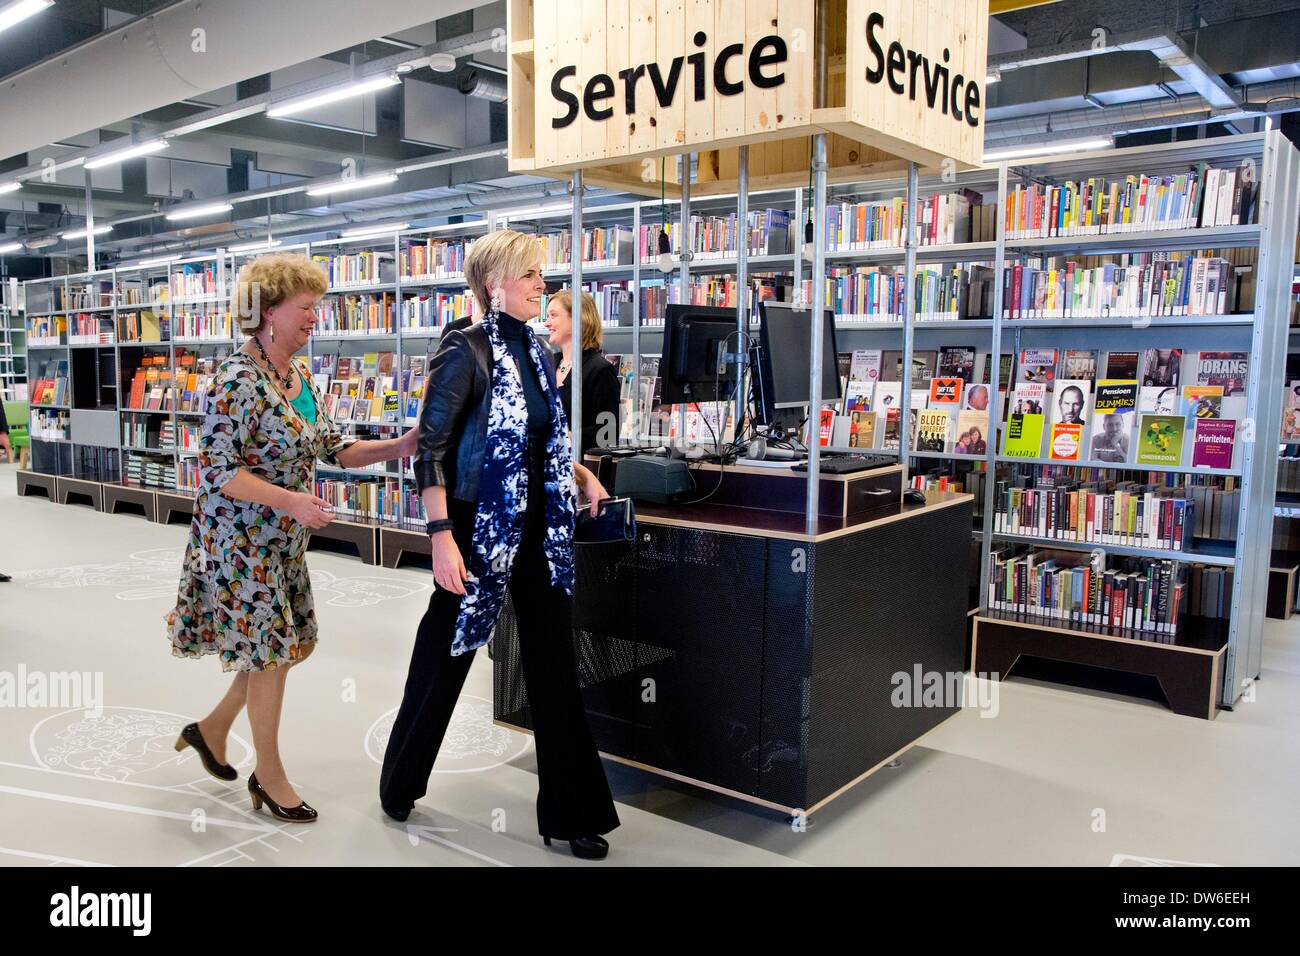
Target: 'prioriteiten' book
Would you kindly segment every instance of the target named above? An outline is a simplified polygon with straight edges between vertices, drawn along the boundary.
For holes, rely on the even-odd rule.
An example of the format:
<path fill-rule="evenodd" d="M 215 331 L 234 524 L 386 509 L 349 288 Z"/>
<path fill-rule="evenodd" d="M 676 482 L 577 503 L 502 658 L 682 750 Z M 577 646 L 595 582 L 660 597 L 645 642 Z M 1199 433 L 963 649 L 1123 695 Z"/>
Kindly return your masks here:
<path fill-rule="evenodd" d="M 1231 467 L 1236 426 L 1236 421 L 1229 419 L 1198 419 L 1195 423 L 1193 442 L 1192 466 L 1198 468 L 1202 467 L 1226 469 Z"/>

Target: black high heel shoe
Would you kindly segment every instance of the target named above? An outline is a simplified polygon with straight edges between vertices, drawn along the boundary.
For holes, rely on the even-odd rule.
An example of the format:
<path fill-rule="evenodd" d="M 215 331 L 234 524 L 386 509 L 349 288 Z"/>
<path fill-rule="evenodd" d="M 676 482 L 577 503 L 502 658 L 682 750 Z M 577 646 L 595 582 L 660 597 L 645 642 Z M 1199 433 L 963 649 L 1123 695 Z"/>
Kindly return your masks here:
<path fill-rule="evenodd" d="M 609 845 L 600 835 L 592 835 L 575 838 L 568 840 L 571 852 L 576 857 L 586 859 L 603 859 L 608 855 Z M 546 846 L 551 846 L 551 838 L 545 835 L 543 839 Z"/>
<path fill-rule="evenodd" d="M 318 812 L 304 801 L 295 807 L 285 808 L 276 803 L 263 789 L 257 781 L 254 773 L 250 775 L 248 787 L 254 810 L 260 810 L 264 802 L 268 807 L 272 815 L 279 819 L 289 822 L 302 823 L 314 822 L 318 817 Z"/>
<path fill-rule="evenodd" d="M 175 745 L 175 751 L 180 752 L 187 746 L 191 747 L 197 751 L 207 772 L 216 778 L 227 781 L 232 781 L 238 778 L 238 772 L 230 765 L 217 761 L 200 733 L 197 721 L 184 727 Z"/>

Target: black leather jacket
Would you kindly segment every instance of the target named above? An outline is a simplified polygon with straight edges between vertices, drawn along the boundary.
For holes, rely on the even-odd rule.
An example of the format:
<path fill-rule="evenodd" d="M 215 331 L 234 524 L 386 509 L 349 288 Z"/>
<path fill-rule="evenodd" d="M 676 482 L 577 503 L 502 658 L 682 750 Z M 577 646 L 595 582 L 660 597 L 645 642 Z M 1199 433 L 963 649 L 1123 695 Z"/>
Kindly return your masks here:
<path fill-rule="evenodd" d="M 479 478 L 483 469 L 490 406 L 493 362 L 491 343 L 480 321 L 467 328 L 444 333 L 440 347 L 430 361 L 425 396 L 420 413 L 418 448 L 412 466 L 419 491 L 434 485 L 446 487 L 449 497 L 477 503 Z M 553 382 L 553 374 L 548 363 L 548 374 Z M 515 321 L 503 315 L 501 321 Z"/>

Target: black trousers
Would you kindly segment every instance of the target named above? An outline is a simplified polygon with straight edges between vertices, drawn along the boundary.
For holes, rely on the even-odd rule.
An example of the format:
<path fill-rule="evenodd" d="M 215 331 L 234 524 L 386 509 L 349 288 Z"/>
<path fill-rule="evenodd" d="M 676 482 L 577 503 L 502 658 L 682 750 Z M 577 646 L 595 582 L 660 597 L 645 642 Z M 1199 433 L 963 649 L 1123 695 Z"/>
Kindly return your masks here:
<path fill-rule="evenodd" d="M 560 840 L 608 832 L 620 825 L 602 764 L 590 732 L 577 679 L 572 630 L 572 598 L 552 585 L 542 544 L 546 525 L 539 452 L 533 452 L 525 526 L 509 583 L 517 619 L 524 678 L 533 719 L 540 788 L 536 808 L 539 834 Z M 431 598 L 418 630 L 403 698 L 387 744 L 380 781 L 380 799 L 385 808 L 407 809 L 427 793 L 429 777 L 475 653 L 452 656 L 450 650 L 461 598 L 439 588 Z M 475 506 L 448 498 L 448 512 L 455 526 L 452 534 L 463 556 L 470 555 Z"/>

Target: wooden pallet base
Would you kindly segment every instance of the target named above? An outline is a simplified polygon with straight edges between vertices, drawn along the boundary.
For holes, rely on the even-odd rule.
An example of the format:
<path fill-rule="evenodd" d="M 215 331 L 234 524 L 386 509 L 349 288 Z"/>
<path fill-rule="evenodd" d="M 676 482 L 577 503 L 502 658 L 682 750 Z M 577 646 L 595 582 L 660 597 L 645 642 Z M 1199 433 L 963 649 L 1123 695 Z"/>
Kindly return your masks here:
<path fill-rule="evenodd" d="M 404 555 L 431 556 L 431 541 L 428 535 L 419 531 L 394 528 L 379 528 L 379 546 L 380 564 L 386 568 L 398 568 Z"/>
<path fill-rule="evenodd" d="M 1300 566 L 1289 565 L 1270 567 L 1269 572 L 1266 608 L 1266 615 L 1270 618 L 1285 620 L 1290 618 L 1294 611 L 1296 600 L 1297 577 L 1300 573 Z"/>
<path fill-rule="evenodd" d="M 57 477 L 53 475 L 25 470 L 18 470 L 17 475 L 17 493 L 19 497 L 34 495 L 43 495 L 53 502 L 56 498 Z"/>
<path fill-rule="evenodd" d="M 1212 719 L 1217 715 L 1224 676 L 1226 641 L 1215 649 L 1181 646 L 1129 637 L 1121 637 L 1064 628 L 1029 620 L 1011 620 L 1003 616 L 982 615 L 975 618 L 972 642 L 972 672 L 1002 680 L 1011 674 L 1022 657 L 1070 663 L 1153 677 L 1158 683 L 1171 710 L 1181 715 Z"/>
<path fill-rule="evenodd" d="M 156 520 L 162 524 L 180 523 L 189 524 L 193 515 L 194 501 L 193 496 L 162 491 L 156 491 L 155 495 L 156 501 Z"/>
<path fill-rule="evenodd" d="M 103 483 L 79 479 L 61 477 L 57 480 L 55 500 L 58 504 L 81 503 L 88 504 L 97 511 L 103 510 Z"/>
<path fill-rule="evenodd" d="M 104 484 L 103 489 L 103 511 L 112 514 L 120 513 L 121 509 L 126 508 L 129 513 L 137 509 L 149 521 L 156 522 L 158 513 L 157 492 L 151 489 L 111 484 Z"/>
<path fill-rule="evenodd" d="M 324 527 L 311 530 L 311 540 L 324 539 L 350 544 L 355 547 L 359 556 L 364 563 L 374 565 L 378 554 L 377 533 L 379 529 L 374 525 L 357 523 L 337 519 Z"/>

